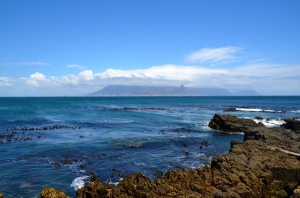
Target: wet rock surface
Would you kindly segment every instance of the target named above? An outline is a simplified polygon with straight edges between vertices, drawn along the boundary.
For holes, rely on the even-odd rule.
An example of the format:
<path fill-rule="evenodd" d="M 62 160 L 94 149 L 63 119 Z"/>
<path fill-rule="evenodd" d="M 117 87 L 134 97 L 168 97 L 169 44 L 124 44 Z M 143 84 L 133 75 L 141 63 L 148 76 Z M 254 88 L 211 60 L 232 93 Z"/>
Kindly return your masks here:
<path fill-rule="evenodd" d="M 116 186 L 103 183 L 96 179 L 91 183 L 86 185 L 77 191 L 76 196 L 81 198 L 86 197 L 237 197 L 299 197 L 300 171 L 300 134 L 292 131 L 287 131 L 283 128 L 267 128 L 250 120 L 237 118 L 237 117 L 225 115 L 215 115 L 209 125 L 210 127 L 227 132 L 238 132 L 243 131 L 245 134 L 244 142 L 231 142 L 231 147 L 228 154 L 217 156 L 212 159 L 211 165 L 196 169 L 188 170 L 172 170 L 153 180 L 141 173 L 133 174 L 123 180 Z M 201 145 L 206 146 L 207 142 L 202 142 Z"/>
<path fill-rule="evenodd" d="M 249 131 L 256 127 L 260 127 L 265 126 L 261 123 L 258 123 L 258 124 L 254 121 L 250 119 L 239 119 L 236 117 L 231 115 L 227 115 L 215 114 L 208 126 L 214 129 L 219 130 L 224 132 L 233 133 L 237 133 Z"/>
<path fill-rule="evenodd" d="M 291 119 L 285 118 L 287 119 L 282 119 L 286 122 L 285 123 L 283 126 L 287 129 L 293 130 L 294 131 L 298 133 L 300 133 L 300 121 L 295 119 Z"/>

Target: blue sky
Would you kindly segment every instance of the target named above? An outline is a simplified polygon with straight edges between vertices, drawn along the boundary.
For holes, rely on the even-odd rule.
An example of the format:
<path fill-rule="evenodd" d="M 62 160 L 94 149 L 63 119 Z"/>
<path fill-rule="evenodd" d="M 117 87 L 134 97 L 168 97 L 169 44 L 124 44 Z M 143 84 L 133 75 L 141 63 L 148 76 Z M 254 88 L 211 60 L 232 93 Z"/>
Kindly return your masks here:
<path fill-rule="evenodd" d="M 230 90 L 253 89 L 264 95 L 300 95 L 300 0 L 266 0 L 262 1 L 216 0 L 207 1 L 201 0 L 142 0 L 91 0 L 87 1 L 77 0 L 28 0 L 24 1 L 10 0 L 0 0 L 0 96 L 63 95 L 79 95 L 95 91 L 109 84 L 144 84 L 181 86 L 180 84 L 198 87 L 223 87 Z"/>

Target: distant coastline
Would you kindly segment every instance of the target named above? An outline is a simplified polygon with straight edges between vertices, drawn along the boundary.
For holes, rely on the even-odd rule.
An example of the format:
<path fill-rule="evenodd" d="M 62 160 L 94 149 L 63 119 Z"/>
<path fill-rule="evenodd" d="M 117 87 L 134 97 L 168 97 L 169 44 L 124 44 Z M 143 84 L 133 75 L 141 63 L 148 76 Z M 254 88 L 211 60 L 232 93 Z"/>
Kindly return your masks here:
<path fill-rule="evenodd" d="M 210 88 L 190 87 L 186 87 L 183 85 L 177 87 L 173 86 L 139 86 L 117 85 L 109 85 L 100 90 L 94 92 L 86 95 L 89 96 L 259 96 L 261 95 L 254 90 L 241 90 L 234 92 L 228 90 L 224 88 Z"/>

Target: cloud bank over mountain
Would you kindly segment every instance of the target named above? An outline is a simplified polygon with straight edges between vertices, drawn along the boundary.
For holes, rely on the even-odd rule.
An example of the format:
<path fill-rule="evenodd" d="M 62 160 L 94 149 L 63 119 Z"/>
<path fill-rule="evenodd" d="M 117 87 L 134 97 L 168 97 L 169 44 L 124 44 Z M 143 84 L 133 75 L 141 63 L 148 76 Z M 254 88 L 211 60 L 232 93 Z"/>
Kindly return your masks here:
<path fill-rule="evenodd" d="M 47 76 L 46 74 L 39 72 L 32 73 L 30 76 L 17 78 L 9 77 L 0 77 L 0 90 L 3 96 L 29 96 L 40 95 L 44 96 L 67 95 L 83 95 L 100 89 L 108 85 L 135 85 L 145 86 L 149 85 L 156 86 L 179 86 L 183 84 L 188 87 L 225 88 L 234 91 L 252 89 L 264 95 L 300 95 L 300 90 L 299 86 L 300 82 L 300 65 L 274 64 L 264 62 L 240 64 L 233 67 L 226 65 L 222 65 L 222 61 L 237 59 L 237 55 L 243 48 L 230 46 L 221 48 L 204 48 L 192 53 L 185 57 L 187 61 L 194 62 L 218 62 L 219 66 L 212 67 L 208 65 L 202 66 L 201 63 L 181 65 L 171 64 L 159 65 L 141 69 L 118 69 L 112 68 L 101 71 L 83 70 L 76 75 L 70 74 L 59 76 Z M 74 64 L 66 66 L 72 68 L 84 68 L 79 65 Z"/>

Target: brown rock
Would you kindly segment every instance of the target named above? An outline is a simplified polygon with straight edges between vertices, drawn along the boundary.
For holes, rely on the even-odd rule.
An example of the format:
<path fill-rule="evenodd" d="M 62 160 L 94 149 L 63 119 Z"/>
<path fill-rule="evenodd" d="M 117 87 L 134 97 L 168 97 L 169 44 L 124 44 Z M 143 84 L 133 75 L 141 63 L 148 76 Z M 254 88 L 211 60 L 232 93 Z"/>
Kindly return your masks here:
<path fill-rule="evenodd" d="M 214 129 L 224 131 L 222 132 L 236 133 L 249 131 L 249 128 L 258 127 L 262 127 L 262 125 L 257 123 L 250 119 L 241 119 L 231 115 L 225 115 L 215 114 L 212 120 L 210 121 L 208 126 Z"/>
<path fill-rule="evenodd" d="M 0 194 L 0 198 L 4 198 L 4 196 L 1 192 Z"/>
<path fill-rule="evenodd" d="M 51 188 L 47 188 L 43 189 L 41 193 L 40 194 L 40 198 L 70 198 L 70 197 L 66 195 L 63 191 L 59 190 L 57 190 L 53 188 L 49 187 Z"/>
<path fill-rule="evenodd" d="M 87 197 L 94 198 L 98 197 L 105 198 L 111 198 L 112 196 L 112 190 L 113 186 L 108 184 L 102 184 L 97 181 L 88 184 L 83 188 L 78 189 L 76 193 L 76 197 L 89 198 Z"/>
<path fill-rule="evenodd" d="M 292 194 L 291 198 L 300 198 L 300 186 L 299 186 L 295 188 L 293 192 L 293 196 Z"/>

